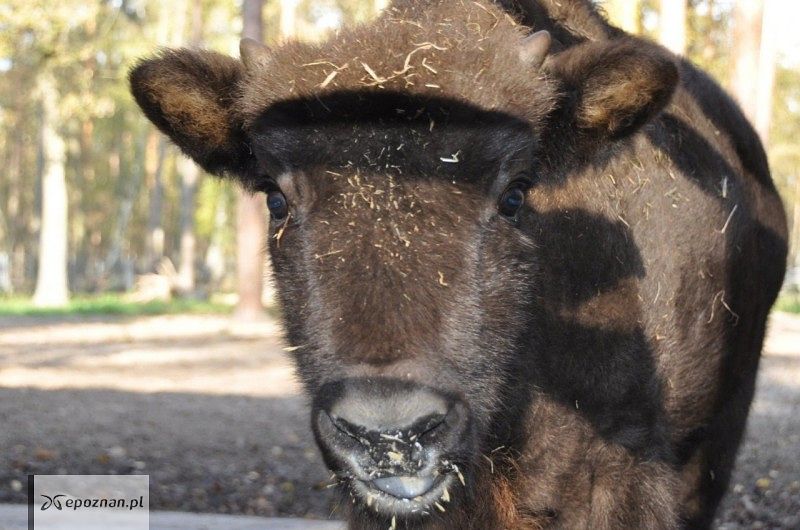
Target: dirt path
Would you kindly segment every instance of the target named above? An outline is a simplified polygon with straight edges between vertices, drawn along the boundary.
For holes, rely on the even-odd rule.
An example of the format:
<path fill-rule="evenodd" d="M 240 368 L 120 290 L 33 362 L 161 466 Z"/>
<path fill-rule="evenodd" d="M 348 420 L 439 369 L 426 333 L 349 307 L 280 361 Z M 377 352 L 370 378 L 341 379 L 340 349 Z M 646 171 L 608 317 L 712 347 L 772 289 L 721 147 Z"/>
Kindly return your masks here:
<path fill-rule="evenodd" d="M 739 454 L 730 489 L 718 517 L 719 527 L 728 530 L 743 528 L 800 529 L 800 318 L 776 312 L 772 317 L 764 355 L 761 362 L 755 399 L 751 409 L 746 437 Z"/>
<path fill-rule="evenodd" d="M 24 478 L 27 473 L 150 473 L 152 508 L 277 516 L 336 517 L 326 485 L 328 476 L 311 439 L 306 406 L 283 352 L 275 324 L 270 321 L 252 327 L 234 327 L 223 317 L 171 316 L 127 320 L 103 319 L 75 321 L 35 318 L 3 319 L 0 329 L 0 502 L 25 502 Z M 720 515 L 719 528 L 800 528 L 800 332 L 800 319 L 779 314 L 774 317 L 747 438 L 729 494 Z"/>

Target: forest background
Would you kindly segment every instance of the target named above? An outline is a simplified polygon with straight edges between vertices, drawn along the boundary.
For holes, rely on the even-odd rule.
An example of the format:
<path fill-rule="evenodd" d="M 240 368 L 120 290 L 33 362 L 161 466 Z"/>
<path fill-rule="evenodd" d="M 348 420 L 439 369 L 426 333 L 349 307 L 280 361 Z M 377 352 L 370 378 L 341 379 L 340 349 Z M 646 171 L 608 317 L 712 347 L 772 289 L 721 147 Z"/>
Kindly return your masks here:
<path fill-rule="evenodd" d="M 127 72 L 136 61 L 163 46 L 200 46 L 236 56 L 240 37 L 255 36 L 270 45 L 292 38 L 316 40 L 342 25 L 366 21 L 386 6 L 381 0 L 63 0 L 4 0 L 0 5 L 0 314 L 55 312 L 94 312 L 235 311 L 241 318 L 257 319 L 272 299 L 264 259 L 266 213 L 263 196 L 246 196 L 233 184 L 210 177 L 178 152 L 143 116 L 128 93 Z M 607 0 L 597 2 L 617 25 L 660 42 L 706 69 L 737 98 L 767 146 L 773 177 L 784 200 L 791 229 L 790 270 L 781 309 L 800 311 L 797 290 L 800 266 L 800 34 L 794 26 L 800 18 L 800 2 L 787 0 Z"/>

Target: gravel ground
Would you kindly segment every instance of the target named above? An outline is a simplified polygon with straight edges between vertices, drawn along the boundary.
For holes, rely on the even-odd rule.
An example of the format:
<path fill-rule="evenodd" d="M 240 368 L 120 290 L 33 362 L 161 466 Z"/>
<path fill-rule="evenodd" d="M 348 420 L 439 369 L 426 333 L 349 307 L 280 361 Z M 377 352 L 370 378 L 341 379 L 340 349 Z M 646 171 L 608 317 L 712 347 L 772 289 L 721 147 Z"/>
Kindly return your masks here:
<path fill-rule="evenodd" d="M 107 318 L 75 320 L 36 318 L 6 318 L 0 326 L 0 502 L 25 502 L 25 475 L 31 473 L 145 473 L 151 475 L 151 505 L 153 509 L 321 518 L 336 517 L 330 491 L 325 487 L 328 477 L 310 435 L 307 407 L 282 352 L 275 323 L 270 320 L 253 326 L 233 326 L 225 317 L 169 316 L 125 320 Z M 717 522 L 717 528 L 800 528 L 800 391 L 800 318 L 776 313 L 773 320 L 746 439 L 732 483 Z"/>
<path fill-rule="evenodd" d="M 743 529 L 800 529 L 800 317 L 775 312 L 771 318 L 769 333 L 761 363 L 755 399 L 751 409 L 746 437 L 740 452 L 729 492 L 723 503 L 717 521 L 717 527 L 724 530 Z"/>

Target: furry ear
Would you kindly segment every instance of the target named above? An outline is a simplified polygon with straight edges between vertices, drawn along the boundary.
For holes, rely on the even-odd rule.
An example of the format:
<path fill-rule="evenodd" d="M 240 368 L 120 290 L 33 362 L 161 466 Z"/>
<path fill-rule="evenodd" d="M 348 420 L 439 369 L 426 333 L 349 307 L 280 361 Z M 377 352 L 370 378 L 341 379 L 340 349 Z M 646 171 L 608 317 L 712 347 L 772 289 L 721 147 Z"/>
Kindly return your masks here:
<path fill-rule="evenodd" d="M 234 108 L 239 81 L 245 69 L 239 60 L 213 52 L 197 50 L 178 49 L 162 51 L 158 56 L 142 61 L 130 71 L 129 78 L 132 92 L 138 104 L 150 120 L 189 156 L 208 172 L 219 175 L 229 173 L 244 176 L 254 160 L 243 130 L 242 123 Z"/>
<path fill-rule="evenodd" d="M 596 140 L 617 140 L 631 135 L 655 116 L 668 104 L 679 80 L 677 65 L 669 53 L 650 43 L 632 38 L 623 38 L 615 40 L 586 42 L 569 48 L 549 58 L 545 67 L 563 82 L 565 90 L 570 97 L 570 108 L 566 109 L 578 130 Z"/>

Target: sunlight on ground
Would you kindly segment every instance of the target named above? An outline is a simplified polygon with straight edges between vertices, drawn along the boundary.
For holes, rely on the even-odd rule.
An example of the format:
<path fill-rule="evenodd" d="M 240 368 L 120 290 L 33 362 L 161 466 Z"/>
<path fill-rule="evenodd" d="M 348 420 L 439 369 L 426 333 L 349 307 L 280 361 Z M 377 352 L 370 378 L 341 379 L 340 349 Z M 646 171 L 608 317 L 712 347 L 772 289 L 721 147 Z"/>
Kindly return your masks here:
<path fill-rule="evenodd" d="M 19 320 L 16 325 L 0 328 L 0 387 L 28 387 L 44 389 L 69 388 L 99 388 L 137 392 L 187 392 L 218 395 L 275 396 L 293 395 L 299 392 L 288 357 L 283 351 L 279 328 L 273 320 L 244 325 L 223 316 L 180 315 L 176 316 L 142 317 L 125 321 L 118 320 L 78 322 Z"/>
<path fill-rule="evenodd" d="M 253 324 L 239 324 L 224 316 L 198 315 L 168 315 L 127 319 L 100 317 L 83 321 L 69 321 L 39 318 L 19 319 L 0 328 L 0 387 L 51 389 L 106 389 L 145 393 L 162 392 L 186 392 L 212 395 L 273 396 L 298 395 L 300 391 L 290 360 L 284 351 L 278 324 L 272 319 Z M 785 387 L 800 388 L 798 369 L 800 362 L 800 319 L 793 315 L 774 313 L 771 320 L 764 355 L 770 359 L 763 364 L 761 377 Z"/>
<path fill-rule="evenodd" d="M 770 317 L 767 336 L 765 343 L 765 352 L 771 354 L 793 356 L 800 358 L 800 324 L 800 316 L 779 312 L 773 312 Z M 800 385 L 800 381 L 796 381 L 796 384 Z"/>

